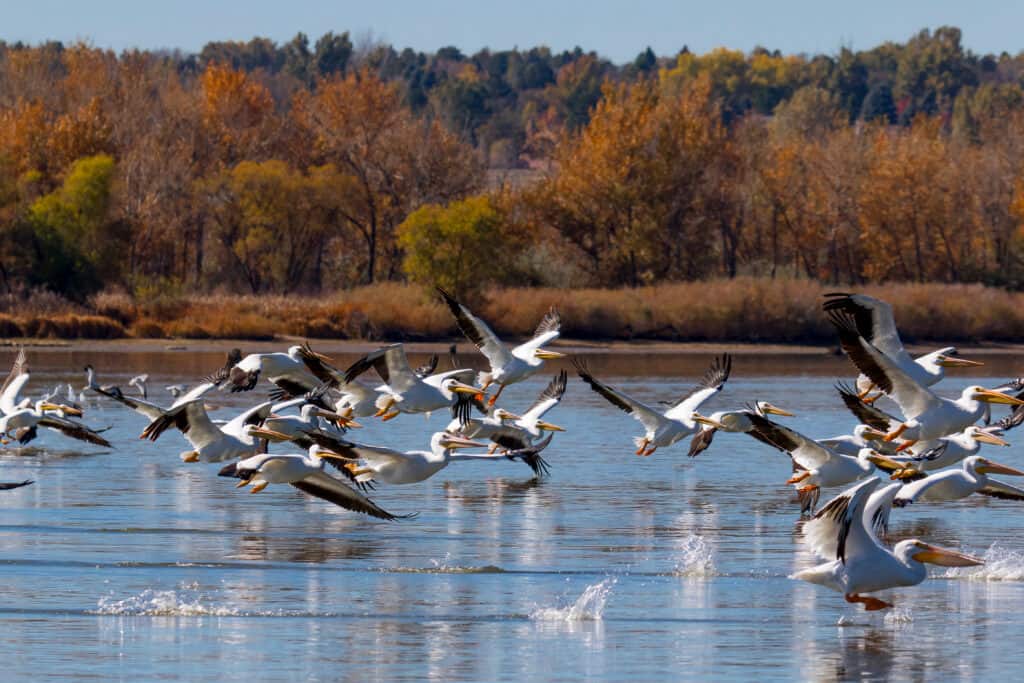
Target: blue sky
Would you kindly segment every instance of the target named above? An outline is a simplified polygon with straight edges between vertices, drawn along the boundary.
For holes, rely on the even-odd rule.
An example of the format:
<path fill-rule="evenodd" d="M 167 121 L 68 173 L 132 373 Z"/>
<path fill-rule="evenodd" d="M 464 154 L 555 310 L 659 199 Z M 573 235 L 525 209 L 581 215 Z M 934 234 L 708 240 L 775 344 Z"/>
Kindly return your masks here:
<path fill-rule="evenodd" d="M 1024 3 L 1013 0 L 859 0 L 836 3 L 825 0 L 675 0 L 602 1 L 506 0 L 496 3 L 447 0 L 366 0 L 355 2 L 332 0 L 161 0 L 152 3 L 141 0 L 6 0 L 0 23 L 0 38 L 8 41 L 87 40 L 97 46 L 117 49 L 175 47 L 194 52 L 209 40 L 245 40 L 259 34 L 283 43 L 300 30 L 314 38 L 325 32 L 349 30 L 354 37 L 372 38 L 428 52 L 452 44 L 469 53 L 484 47 L 500 49 L 546 45 L 557 51 L 579 45 L 619 62 L 629 60 L 648 44 L 660 55 L 675 54 L 684 44 L 699 53 L 721 45 L 748 50 L 759 44 L 787 52 L 834 53 L 843 45 L 865 50 L 887 40 L 902 41 L 920 29 L 954 24 L 963 30 L 965 46 L 977 52 L 1019 52 L 1024 46 Z"/>

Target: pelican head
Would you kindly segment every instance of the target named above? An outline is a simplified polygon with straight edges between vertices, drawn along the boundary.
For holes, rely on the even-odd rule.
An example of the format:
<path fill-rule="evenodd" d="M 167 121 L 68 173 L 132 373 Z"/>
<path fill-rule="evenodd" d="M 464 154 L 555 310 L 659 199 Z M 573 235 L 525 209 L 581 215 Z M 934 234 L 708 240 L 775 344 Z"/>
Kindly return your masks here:
<path fill-rule="evenodd" d="M 996 435 L 992 431 L 975 426 L 970 426 L 965 432 L 966 436 L 980 442 L 1000 446 L 1010 446 L 1008 442 Z"/>
<path fill-rule="evenodd" d="M 487 444 L 477 442 L 450 432 L 438 432 L 434 438 L 438 446 L 444 449 L 472 448 L 476 447 L 485 448 Z"/>
<path fill-rule="evenodd" d="M 81 415 L 81 411 L 56 404 L 50 402 L 45 400 L 40 400 L 35 403 L 35 409 L 37 413 L 52 412 L 65 412 L 74 415 L 74 414 Z"/>
<path fill-rule="evenodd" d="M 928 563 L 948 567 L 963 567 L 983 565 L 985 560 L 976 557 L 961 553 L 957 551 L 932 545 L 916 539 L 902 541 L 895 546 L 894 552 L 897 556 L 908 558 L 920 563 Z"/>
<path fill-rule="evenodd" d="M 973 471 L 979 474 L 985 475 L 990 474 L 1000 474 L 1014 476 L 1024 476 L 1024 471 L 1009 467 L 980 456 L 972 456 L 964 460 L 963 468 L 967 471 Z"/>
<path fill-rule="evenodd" d="M 502 408 L 497 408 L 494 413 L 494 417 L 502 421 L 508 420 L 512 420 L 512 421 L 521 419 L 521 416 L 513 413 Z"/>
<path fill-rule="evenodd" d="M 931 360 L 935 365 L 946 368 L 959 367 L 975 367 L 984 365 L 984 362 L 971 360 L 961 357 L 958 351 L 955 347 L 946 347 L 930 354 Z"/>
<path fill-rule="evenodd" d="M 469 385 L 452 378 L 451 378 L 444 381 L 443 386 L 444 389 L 450 392 L 476 395 L 480 395 L 481 391 L 479 388 Z"/>
<path fill-rule="evenodd" d="M 534 352 L 534 357 L 541 360 L 550 360 L 565 357 L 565 354 L 546 349 L 540 348 Z"/>
<path fill-rule="evenodd" d="M 726 423 L 732 418 L 737 418 L 736 413 L 726 412 L 721 412 L 715 413 L 710 416 L 704 416 L 694 411 L 691 416 L 693 421 L 699 424 L 705 425 L 713 429 L 720 429 L 730 431 L 730 427 Z"/>
<path fill-rule="evenodd" d="M 315 444 L 308 448 L 308 455 L 315 460 L 322 459 L 329 459 L 347 462 L 353 462 L 354 458 L 345 456 Z"/>
<path fill-rule="evenodd" d="M 778 407 L 766 401 L 757 401 L 755 404 L 756 411 L 762 416 L 770 414 L 789 417 L 794 417 L 795 415 L 788 411 Z"/>
<path fill-rule="evenodd" d="M 994 390 L 987 389 L 981 386 L 975 385 L 964 390 L 963 395 L 970 399 L 987 403 L 1003 404 L 1016 406 L 1019 405 L 1024 405 L 1024 400 L 1019 399 Z"/>
<path fill-rule="evenodd" d="M 291 440 L 291 437 L 286 434 L 273 430 L 253 425 L 248 427 L 246 431 L 247 434 L 254 437 L 265 439 L 270 442 L 286 442 Z"/>

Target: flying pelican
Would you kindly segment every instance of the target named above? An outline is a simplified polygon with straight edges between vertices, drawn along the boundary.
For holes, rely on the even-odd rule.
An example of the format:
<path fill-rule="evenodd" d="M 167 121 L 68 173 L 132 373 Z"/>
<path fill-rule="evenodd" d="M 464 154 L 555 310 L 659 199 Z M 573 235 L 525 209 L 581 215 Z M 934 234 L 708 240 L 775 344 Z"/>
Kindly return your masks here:
<path fill-rule="evenodd" d="M 260 442 L 252 432 L 269 416 L 273 403 L 266 402 L 247 410 L 221 427 L 210 419 L 201 399 L 194 399 L 167 410 L 165 414 L 152 421 L 143 431 L 139 438 L 156 441 L 162 433 L 172 426 L 180 430 L 194 449 L 180 454 L 183 462 L 215 462 L 235 458 L 244 458 L 254 455 L 260 447 Z"/>
<path fill-rule="evenodd" d="M 805 524 L 803 530 L 805 541 L 812 552 L 820 552 L 825 545 L 821 539 L 835 538 L 835 560 L 794 573 L 791 577 L 826 587 L 842 593 L 848 603 L 861 603 L 869 611 L 893 607 L 892 603 L 862 594 L 903 586 L 917 585 L 927 578 L 926 563 L 950 567 L 974 566 L 984 564 L 983 560 L 951 550 L 931 545 L 917 539 L 900 541 L 891 551 L 883 546 L 872 529 L 872 521 L 865 513 L 870 495 L 879 484 L 879 479 L 872 478 L 845 491 L 827 504 L 813 519 Z"/>
<path fill-rule="evenodd" d="M 149 378 L 149 374 L 142 374 L 133 377 L 128 381 L 129 386 L 135 386 L 143 399 L 148 399 L 147 384 Z"/>
<path fill-rule="evenodd" d="M 454 316 L 459 327 L 468 340 L 475 344 L 490 364 L 490 370 L 479 374 L 480 389 L 485 392 L 492 383 L 498 383 L 499 389 L 489 401 L 492 406 L 497 400 L 506 385 L 522 381 L 540 370 L 545 360 L 564 357 L 564 354 L 542 348 L 558 338 L 560 333 L 560 317 L 554 308 L 550 309 L 539 324 L 530 340 L 510 350 L 503 344 L 483 320 L 475 316 L 445 290 L 436 288 Z"/>
<path fill-rule="evenodd" d="M 749 413 L 747 418 L 754 424 L 750 433 L 786 452 L 791 456 L 796 471 L 786 484 L 799 485 L 798 491 L 803 513 L 813 509 L 820 495 L 820 489 L 845 485 L 871 475 L 875 468 L 869 457 L 875 454 L 871 449 L 862 449 L 856 457 L 843 455 L 826 447 L 819 442 L 757 414 Z"/>
<path fill-rule="evenodd" d="M 914 360 L 906 352 L 896 327 L 891 305 L 886 302 L 866 295 L 835 292 L 823 295 L 828 299 L 823 305 L 824 311 L 843 311 L 853 316 L 858 334 L 885 354 L 909 377 L 923 386 L 932 386 L 943 379 L 946 367 L 967 367 L 982 366 L 982 362 L 961 358 L 955 347 L 947 347 L 924 355 Z M 875 385 L 868 377 L 863 374 L 857 378 L 856 384 L 861 399 L 866 398 Z"/>
<path fill-rule="evenodd" d="M 973 425 L 962 432 L 928 442 L 919 442 L 914 448 L 914 452 L 909 455 L 903 454 L 885 455 L 882 462 L 875 462 L 879 467 L 893 474 L 893 478 L 909 478 L 920 472 L 928 472 L 946 468 L 977 454 L 982 443 L 1007 447 L 1011 444 L 992 433 L 999 430 L 995 427 L 982 428 Z M 894 469 L 895 464 L 901 466 Z"/>
<path fill-rule="evenodd" d="M 964 389 L 959 399 L 954 400 L 942 398 L 912 379 L 890 358 L 862 337 L 857 330 L 853 316 L 841 311 L 830 311 L 830 319 L 838 332 L 842 348 L 858 369 L 869 377 L 883 393 L 892 397 L 900 407 L 906 419 L 884 437 L 887 442 L 902 437 L 906 440 L 898 450 L 906 450 L 919 440 L 930 440 L 962 431 L 982 418 L 986 412 L 986 402 L 1013 405 L 1024 405 L 1024 401 L 977 385 Z"/>
<path fill-rule="evenodd" d="M 443 469 L 451 462 L 462 460 L 502 460 L 505 456 L 494 454 L 455 454 L 454 449 L 477 447 L 483 447 L 487 445 L 447 432 L 437 432 L 432 436 L 429 451 L 416 450 L 403 452 L 389 448 L 349 443 L 347 447 L 339 448 L 337 452 L 351 461 L 346 466 L 358 481 L 378 481 L 397 485 L 410 484 L 424 481 Z"/>
<path fill-rule="evenodd" d="M 497 446 L 510 450 L 520 450 L 531 447 L 542 437 L 543 432 L 565 431 L 564 428 L 541 419 L 544 415 L 558 404 L 564 395 L 567 383 L 567 372 L 563 370 L 557 374 L 540 394 L 532 406 L 520 416 L 506 411 L 501 412 L 499 425 L 488 433 L 473 435 L 466 432 L 459 432 L 470 438 L 488 438 Z"/>
<path fill-rule="evenodd" d="M 344 384 L 350 383 L 362 373 L 373 367 L 386 385 L 386 390 L 377 398 L 376 405 L 378 409 L 376 415 L 388 421 L 402 413 L 427 413 L 444 408 L 450 408 L 456 403 L 456 395 L 460 393 L 478 395 L 480 390 L 468 384 L 472 379 L 473 371 L 468 369 L 448 371 L 432 375 L 424 379 L 417 376 L 410 367 L 403 345 L 399 343 L 391 345 L 370 353 L 354 363 L 345 373 Z"/>
<path fill-rule="evenodd" d="M 70 412 L 68 407 L 48 403 L 44 401 L 37 401 L 34 407 L 19 408 L 0 417 L 0 435 L 7 437 L 13 436 L 20 444 L 25 444 L 37 437 L 37 428 L 41 426 L 61 433 L 68 437 L 106 447 L 113 446 L 98 433 L 80 423 L 65 419 L 64 414 L 81 414 L 80 411 Z M 59 413 L 52 416 L 51 411 Z"/>
<path fill-rule="evenodd" d="M 368 386 L 357 379 L 346 382 L 345 377 L 351 367 L 342 372 L 328 362 L 325 357 L 313 351 L 307 342 L 300 348 L 299 355 L 310 371 L 323 383 L 337 392 L 337 398 L 332 397 L 334 411 L 345 417 L 366 417 L 375 415 L 377 411 L 376 401 L 380 394 L 387 391 L 386 386 L 375 388 Z M 413 371 L 418 378 L 425 379 L 435 372 L 438 362 L 438 356 L 434 353 L 425 365 L 421 366 Z"/>
<path fill-rule="evenodd" d="M 0 415 L 8 415 L 21 410 L 31 409 L 33 404 L 30 398 L 21 396 L 22 390 L 30 379 L 30 374 L 25 347 L 20 347 L 12 368 L 0 390 Z M 49 399 L 42 399 L 44 412 L 56 412 L 62 415 L 82 416 L 82 411 L 77 407 L 54 403 Z M 35 405 L 39 407 L 39 401 Z"/>
<path fill-rule="evenodd" d="M 635 438 L 636 455 L 650 456 L 658 447 L 667 447 L 697 432 L 699 425 L 693 418 L 693 414 L 703 403 L 720 390 L 728 379 L 731 369 L 731 355 L 725 354 L 715 359 L 700 382 L 688 394 L 676 401 L 675 405 L 662 413 L 597 380 L 589 371 L 585 363 L 580 358 L 574 358 L 573 362 L 580 377 L 595 391 L 615 406 L 630 414 L 642 424 L 646 431 L 644 436 Z"/>
<path fill-rule="evenodd" d="M 32 404 L 30 399 L 21 397 L 21 392 L 30 379 L 30 373 L 24 348 L 22 347 L 0 392 L 0 439 L 11 436 L 21 444 L 28 443 L 37 437 L 39 426 L 60 432 L 69 437 L 110 448 L 110 443 L 96 432 L 82 424 L 66 419 L 65 416 L 82 416 L 82 411 L 73 407 L 40 400 Z"/>
<path fill-rule="evenodd" d="M 324 459 L 335 455 L 313 444 L 306 454 L 258 454 L 223 467 L 219 472 L 219 476 L 240 478 L 239 488 L 252 483 L 251 493 L 258 493 L 271 484 L 289 484 L 310 495 L 326 500 L 343 508 L 387 520 L 405 519 L 413 515 L 394 515 L 382 509 L 365 496 L 328 474 L 324 470 Z"/>
<path fill-rule="evenodd" d="M 752 432 L 753 424 L 746 414 L 753 412 L 762 417 L 770 414 L 793 417 L 794 414 L 765 401 L 756 401 L 751 409 L 732 411 L 718 411 L 707 417 L 701 415 L 696 412 L 693 413 L 693 421 L 706 426 L 693 436 L 688 454 L 689 457 L 694 457 L 710 447 L 716 430 L 737 433 L 749 433 L 757 439 L 758 433 Z"/>
<path fill-rule="evenodd" d="M 1000 464 L 980 456 L 971 456 L 964 460 L 961 468 L 954 468 L 937 472 L 917 481 L 905 485 L 895 499 L 894 504 L 900 507 L 920 501 L 942 501 L 957 500 L 976 493 L 993 497 L 1024 501 L 1024 490 L 996 480 L 989 479 L 987 474 L 1001 474 L 1017 476 L 1024 476 L 1023 471 Z"/>
<path fill-rule="evenodd" d="M 191 390 L 180 395 L 169 408 L 164 408 L 145 399 L 140 399 L 124 395 L 118 386 L 101 386 L 98 382 L 96 375 L 95 368 L 90 364 L 84 367 L 87 377 L 85 388 L 112 399 L 122 404 L 146 417 L 151 421 L 163 416 L 187 403 L 197 400 L 224 383 L 228 379 L 230 369 L 242 358 L 239 349 L 233 349 L 228 353 L 225 365 L 212 374 L 208 376 Z"/>
<path fill-rule="evenodd" d="M 188 391 L 188 386 L 184 384 L 176 384 L 172 385 L 168 385 L 163 388 L 171 394 L 172 398 L 177 399 Z"/>
<path fill-rule="evenodd" d="M 301 346 L 293 345 L 284 352 L 253 354 L 244 357 L 229 371 L 230 392 L 250 391 L 255 387 L 261 375 L 277 386 L 293 396 L 301 395 L 313 389 L 320 383 L 306 366 L 301 357 Z"/>

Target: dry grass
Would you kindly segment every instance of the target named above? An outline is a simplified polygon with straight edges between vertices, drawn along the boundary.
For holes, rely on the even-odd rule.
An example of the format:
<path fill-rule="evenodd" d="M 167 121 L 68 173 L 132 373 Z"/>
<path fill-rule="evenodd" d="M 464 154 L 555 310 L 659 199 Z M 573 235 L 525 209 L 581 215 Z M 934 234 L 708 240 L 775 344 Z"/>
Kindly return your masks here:
<path fill-rule="evenodd" d="M 122 293 L 98 295 L 87 308 L 64 306 L 51 296 L 43 296 L 38 311 L 33 300 L 0 314 L 0 337 L 47 337 L 103 339 L 130 336 L 141 338 L 183 337 L 198 338 L 269 339 L 281 334 L 309 338 L 381 340 L 429 340 L 459 337 L 448 310 L 428 291 L 413 285 L 384 283 L 321 297 L 277 296 L 224 296 L 170 297 L 138 303 Z M 803 280 L 740 278 L 627 289 L 506 289 L 489 292 L 474 308 L 500 335 L 511 338 L 528 337 L 549 306 L 557 306 L 563 318 L 563 337 L 585 339 L 645 339 L 678 341 L 831 342 L 835 337 L 820 310 L 823 292 L 841 288 Z M 1024 337 L 1024 294 L 977 285 L 891 284 L 858 289 L 892 302 L 902 335 L 909 341 L 1018 341 Z"/>

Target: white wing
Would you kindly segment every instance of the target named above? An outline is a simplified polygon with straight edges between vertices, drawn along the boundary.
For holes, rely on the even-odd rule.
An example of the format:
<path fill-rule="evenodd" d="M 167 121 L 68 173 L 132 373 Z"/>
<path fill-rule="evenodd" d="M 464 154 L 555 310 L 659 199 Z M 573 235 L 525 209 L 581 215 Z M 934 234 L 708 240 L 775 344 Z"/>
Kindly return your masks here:
<path fill-rule="evenodd" d="M 407 518 L 409 515 L 394 515 L 382 509 L 365 496 L 334 477 L 322 472 L 316 472 L 297 482 L 292 482 L 292 486 L 309 494 L 328 501 L 346 509 L 358 512 L 382 519 L 389 520 Z"/>
<path fill-rule="evenodd" d="M 431 375 L 421 380 L 424 383 L 440 389 L 442 383 L 449 378 L 453 378 L 465 384 L 471 384 L 477 372 L 471 369 L 457 369 Z"/>
<path fill-rule="evenodd" d="M 747 417 L 752 422 L 752 435 L 789 453 L 793 460 L 805 469 L 810 470 L 818 469 L 837 455 L 818 442 L 793 430 L 754 413 L 748 413 Z"/>
<path fill-rule="evenodd" d="M 832 298 L 824 304 L 824 310 L 845 310 L 855 317 L 859 333 L 879 350 L 904 367 L 914 362 L 905 349 L 896 327 L 891 305 L 884 301 L 862 294 L 847 294 L 838 293 L 825 295 Z"/>
<path fill-rule="evenodd" d="M 731 358 L 730 354 L 725 354 L 720 358 L 716 358 L 708 369 L 698 385 L 678 401 L 672 408 L 665 412 L 665 417 L 671 419 L 682 420 L 692 424 L 692 414 L 707 400 L 722 389 L 731 372 Z"/>
<path fill-rule="evenodd" d="M 565 392 L 567 383 L 567 373 L 563 370 L 553 378 L 547 387 L 543 390 L 534 403 L 527 411 L 523 413 L 519 422 L 528 425 L 534 425 L 547 412 L 560 402 Z"/>
<path fill-rule="evenodd" d="M 882 352 L 861 336 L 857 329 L 853 315 L 832 311 L 830 318 L 839 335 L 841 346 L 855 366 L 871 380 L 878 388 L 896 401 L 907 419 L 913 419 L 927 411 L 943 405 L 942 400 L 932 392 L 906 374 L 892 358 Z"/>
<path fill-rule="evenodd" d="M 661 425 L 668 421 L 658 411 L 601 382 L 592 376 L 584 363 L 578 359 L 574 359 L 574 364 L 580 377 L 597 393 L 601 395 L 613 405 L 630 414 L 642 424 L 648 431 L 653 432 L 657 431 Z"/>
<path fill-rule="evenodd" d="M 272 402 L 265 402 L 245 411 L 228 422 L 222 429 L 223 432 L 241 439 L 245 438 L 244 430 L 247 426 L 261 423 L 268 417 L 272 410 L 273 406 Z M 205 414 L 205 408 L 202 413 Z"/>
<path fill-rule="evenodd" d="M 456 300 L 449 294 L 439 288 L 439 292 L 453 314 L 460 329 L 469 341 L 475 344 L 489 362 L 493 371 L 506 365 L 511 361 L 512 355 L 485 322 L 471 313 L 467 308 Z"/>
<path fill-rule="evenodd" d="M 18 410 L 18 404 L 20 400 L 20 392 L 30 378 L 29 374 L 26 372 L 12 378 L 6 388 L 0 396 L 0 413 L 5 414 L 9 414 Z"/>
<path fill-rule="evenodd" d="M 811 552 L 823 557 L 845 561 L 846 558 L 865 554 L 881 548 L 870 523 L 866 523 L 866 507 L 871 494 L 880 482 L 878 478 L 871 478 L 841 493 L 826 504 L 803 528 L 803 537 L 805 544 Z"/>

